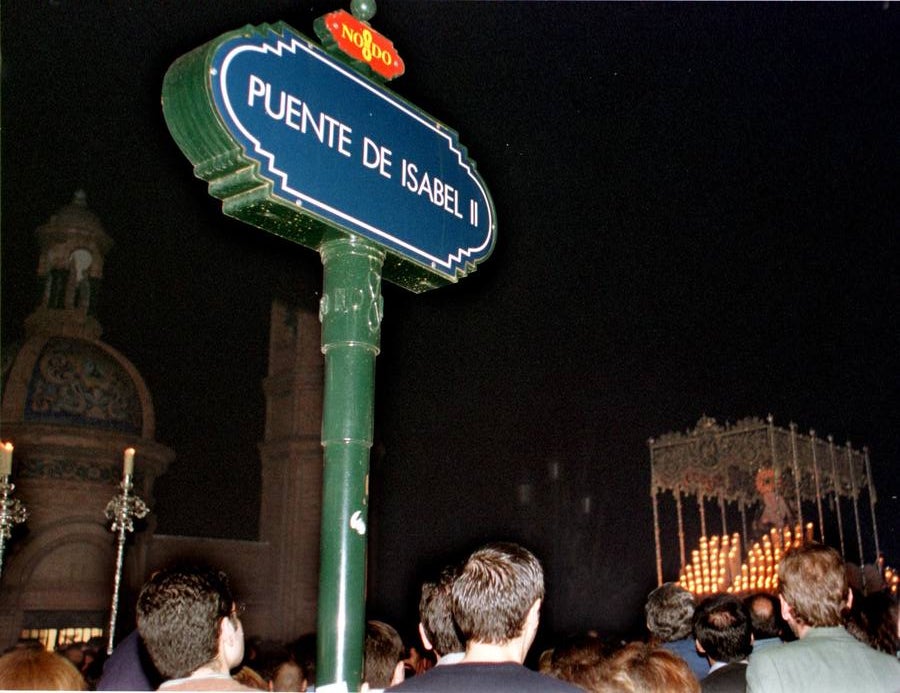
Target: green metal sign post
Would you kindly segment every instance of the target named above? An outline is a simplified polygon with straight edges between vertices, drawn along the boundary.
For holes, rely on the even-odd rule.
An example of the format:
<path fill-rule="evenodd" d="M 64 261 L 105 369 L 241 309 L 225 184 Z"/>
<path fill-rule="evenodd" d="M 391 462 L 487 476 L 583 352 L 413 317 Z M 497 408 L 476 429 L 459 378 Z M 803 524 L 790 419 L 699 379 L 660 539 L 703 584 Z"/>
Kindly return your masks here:
<path fill-rule="evenodd" d="M 317 684 L 343 681 L 357 687 L 362 678 L 365 611 L 365 577 L 368 510 L 368 462 L 373 439 L 375 359 L 378 353 L 382 312 L 381 275 L 385 252 L 364 239 L 352 237 L 325 242 L 320 249 L 324 270 L 324 290 L 320 308 L 322 327 L 322 346 L 325 356 L 325 398 L 323 412 L 322 444 L 324 448 L 323 496 L 318 604 L 318 647 Z"/>
<path fill-rule="evenodd" d="M 381 276 L 416 293 L 455 282 L 491 254 L 497 233 L 493 203 L 456 133 L 386 89 L 382 82 L 402 74 L 403 64 L 391 43 L 366 23 L 374 13 L 374 2 L 353 1 L 354 17 L 340 10 L 317 20 L 316 31 L 325 44 L 327 52 L 285 24 L 248 26 L 224 35 L 179 58 L 165 74 L 162 108 L 171 134 L 228 215 L 318 251 L 324 266 L 324 288 L 320 306 L 325 373 L 322 439 L 324 462 L 319 581 L 317 688 L 358 690 L 363 672 L 369 455 L 373 440 L 375 360 L 379 350 L 382 313 Z"/>

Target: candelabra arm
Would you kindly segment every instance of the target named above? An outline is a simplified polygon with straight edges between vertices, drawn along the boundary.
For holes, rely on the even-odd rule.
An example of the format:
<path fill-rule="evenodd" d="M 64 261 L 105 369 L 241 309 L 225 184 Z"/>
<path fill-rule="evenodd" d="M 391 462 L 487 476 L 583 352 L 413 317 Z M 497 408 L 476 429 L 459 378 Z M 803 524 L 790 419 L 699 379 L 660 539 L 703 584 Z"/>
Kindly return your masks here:
<path fill-rule="evenodd" d="M 9 481 L 9 475 L 1 475 L 0 480 L 0 577 L 2 577 L 3 559 L 5 551 L 6 541 L 11 538 L 12 527 L 25 521 L 27 517 L 27 511 L 20 501 L 10 497 L 16 486 Z"/>
<path fill-rule="evenodd" d="M 131 475 L 127 474 L 120 484 L 119 493 L 111 499 L 106 508 L 106 516 L 112 523 L 110 529 L 117 534 L 117 553 L 108 633 L 107 654 L 112 654 L 114 647 L 115 630 L 124 560 L 124 553 L 127 533 L 134 531 L 133 518 L 143 518 L 149 512 L 145 503 L 138 496 L 131 494 L 133 488 Z"/>

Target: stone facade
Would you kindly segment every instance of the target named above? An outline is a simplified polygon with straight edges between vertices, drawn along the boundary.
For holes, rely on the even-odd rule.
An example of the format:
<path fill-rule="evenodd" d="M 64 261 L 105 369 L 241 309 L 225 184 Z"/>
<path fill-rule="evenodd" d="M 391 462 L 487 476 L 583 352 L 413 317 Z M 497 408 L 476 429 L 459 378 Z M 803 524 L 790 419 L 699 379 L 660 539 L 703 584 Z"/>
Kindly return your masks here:
<path fill-rule="evenodd" d="M 0 579 L 0 652 L 15 643 L 22 628 L 108 627 L 118 544 L 104 511 L 120 487 L 124 448 L 135 447 L 134 490 L 152 509 L 127 536 L 116 640 L 133 628 L 133 602 L 147 574 L 171 561 L 187 557 L 217 565 L 230 574 L 236 593 L 249 606 L 244 620 L 247 633 L 270 639 L 288 640 L 315 629 L 322 458 L 320 432 L 324 365 L 319 346 L 319 326 L 314 314 L 283 301 L 273 302 L 268 375 L 264 383 L 267 400 L 265 439 L 261 444 L 262 494 L 259 542 L 156 535 L 152 510 L 154 484 L 175 458 L 175 452 L 155 440 L 155 415 L 151 396 L 140 374 L 124 355 L 100 340 L 102 329 L 95 313 L 105 256 L 113 243 L 80 194 L 36 231 L 42 249 L 37 272 L 42 298 L 26 322 L 26 341 L 3 352 L 1 438 L 14 444 L 13 495 L 28 509 L 27 521 L 16 526 L 6 544 Z"/>

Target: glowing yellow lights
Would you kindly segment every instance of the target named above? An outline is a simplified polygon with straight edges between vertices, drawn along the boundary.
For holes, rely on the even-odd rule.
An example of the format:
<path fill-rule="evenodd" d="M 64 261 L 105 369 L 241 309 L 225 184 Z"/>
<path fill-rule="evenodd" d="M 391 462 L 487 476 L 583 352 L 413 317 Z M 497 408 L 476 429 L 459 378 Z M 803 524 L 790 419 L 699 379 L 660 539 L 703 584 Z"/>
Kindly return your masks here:
<path fill-rule="evenodd" d="M 884 567 L 884 576 L 885 584 L 892 595 L 896 596 L 900 587 L 900 575 L 897 571 L 890 567 Z"/>
<path fill-rule="evenodd" d="M 813 540 L 814 527 L 811 522 L 804 526 L 799 524 L 794 527 L 774 528 L 748 548 L 745 560 L 741 561 L 741 537 L 739 533 L 719 536 L 700 537 L 699 548 L 691 551 L 691 563 L 684 567 L 678 583 L 698 597 L 720 592 L 740 593 L 754 591 L 775 591 L 778 585 L 777 568 L 783 554 L 787 550 Z"/>
<path fill-rule="evenodd" d="M 748 547 L 744 557 L 741 552 L 742 540 L 739 533 L 701 537 L 698 548 L 690 552 L 690 563 L 684 566 L 677 583 L 698 597 L 724 592 L 742 594 L 761 591 L 775 593 L 778 587 L 778 566 L 785 552 L 815 540 L 815 525 L 810 522 L 804 525 L 798 524 L 793 527 L 773 528 Z M 879 560 L 879 567 L 883 575 L 885 588 L 893 595 L 900 593 L 900 571 L 883 565 L 883 560 Z"/>
<path fill-rule="evenodd" d="M 695 594 L 709 594 L 725 591 L 739 569 L 740 559 L 740 534 L 701 537 L 699 547 L 691 552 L 691 563 L 685 566 L 678 583 Z"/>

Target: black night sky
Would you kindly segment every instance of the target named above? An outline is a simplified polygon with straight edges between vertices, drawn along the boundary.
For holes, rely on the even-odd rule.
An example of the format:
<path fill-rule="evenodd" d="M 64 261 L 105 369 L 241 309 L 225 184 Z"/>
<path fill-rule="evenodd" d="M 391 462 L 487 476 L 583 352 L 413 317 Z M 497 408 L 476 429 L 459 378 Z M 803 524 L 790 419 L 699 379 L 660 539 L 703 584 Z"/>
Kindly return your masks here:
<path fill-rule="evenodd" d="M 764 416 L 870 450 L 878 498 L 879 535 L 889 563 L 900 565 L 898 460 L 900 453 L 900 326 L 898 299 L 900 13 L 891 3 L 764 3 L 423 2 L 380 0 L 372 26 L 393 41 L 408 70 L 388 87 L 457 131 L 494 198 L 499 234 L 494 254 L 460 284 L 417 295 L 387 284 L 376 397 L 377 452 L 372 463 L 369 605 L 374 615 L 399 622 L 414 608 L 419 570 L 485 540 L 508 537 L 533 547 L 548 569 L 547 621 L 555 629 L 625 630 L 639 620 L 643 597 L 655 583 L 647 438 L 694 427 L 703 414 L 723 422 Z M 174 59 L 234 28 L 282 20 L 313 38 L 313 19 L 350 2 L 253 1 L 133 2 L 10 0 L 2 3 L 2 332 L 4 348 L 23 336 L 23 320 L 34 307 L 35 230 L 81 188 L 116 244 L 107 259 L 100 314 L 105 341 L 124 353 L 142 373 L 155 399 L 158 439 L 179 455 L 156 489 L 158 532 L 256 539 L 269 312 L 276 291 L 319 292 L 322 266 L 316 253 L 226 217 L 170 137 L 159 107 L 163 74 Z M 517 504 L 517 487 L 532 483 L 531 505 Z M 559 463 L 560 481 L 549 482 L 550 463 Z"/>

